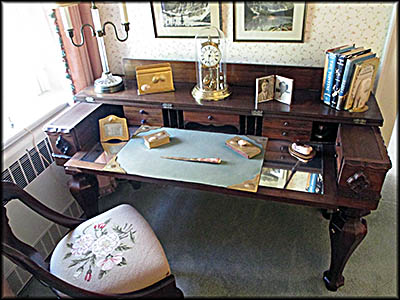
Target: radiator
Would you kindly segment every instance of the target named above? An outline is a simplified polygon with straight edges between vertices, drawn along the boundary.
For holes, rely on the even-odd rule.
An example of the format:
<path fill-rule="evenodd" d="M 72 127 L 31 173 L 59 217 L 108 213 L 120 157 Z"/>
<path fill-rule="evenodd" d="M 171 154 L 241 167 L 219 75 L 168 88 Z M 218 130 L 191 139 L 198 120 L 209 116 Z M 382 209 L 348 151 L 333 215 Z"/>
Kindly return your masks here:
<path fill-rule="evenodd" d="M 80 217 L 84 213 L 70 193 L 67 184 L 69 178 L 64 172 L 63 168 L 55 164 L 51 154 L 51 148 L 47 137 L 30 150 L 26 148 L 26 153 L 3 170 L 2 175 L 2 180 L 8 180 L 13 182 L 36 197 L 45 204 L 63 214 L 75 217 Z M 13 232 L 22 240 L 33 246 L 47 259 L 61 238 L 68 230 L 63 227 L 45 220 L 18 201 L 13 201 L 7 204 L 8 215 Z M 29 273 L 14 264 L 6 258 L 2 256 L 3 262 L 2 276 L 7 280 L 12 290 L 17 296 L 32 276 Z M 30 221 L 30 228 L 26 228 L 20 221 L 27 217 Z M 18 222 L 13 221 L 17 217 Z"/>

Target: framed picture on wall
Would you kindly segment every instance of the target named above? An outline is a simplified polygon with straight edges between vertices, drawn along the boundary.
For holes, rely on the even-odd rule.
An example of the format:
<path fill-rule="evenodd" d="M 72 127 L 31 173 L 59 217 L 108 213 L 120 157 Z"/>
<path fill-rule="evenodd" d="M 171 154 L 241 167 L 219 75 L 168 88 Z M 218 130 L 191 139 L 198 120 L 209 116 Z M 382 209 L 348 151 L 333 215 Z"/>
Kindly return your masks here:
<path fill-rule="evenodd" d="M 303 37 L 306 2 L 271 2 L 247 1 L 245 2 L 234 2 L 233 23 L 233 27 L 234 41 L 263 41 L 286 42 L 303 42 Z"/>
<path fill-rule="evenodd" d="M 161 2 L 151 2 L 151 7 L 155 36 L 157 38 L 173 38 L 177 37 L 182 38 L 194 38 L 201 27 L 210 26 L 214 26 L 221 30 L 220 4 L 216 2 L 197 1 L 199 2 L 159 1 Z"/>

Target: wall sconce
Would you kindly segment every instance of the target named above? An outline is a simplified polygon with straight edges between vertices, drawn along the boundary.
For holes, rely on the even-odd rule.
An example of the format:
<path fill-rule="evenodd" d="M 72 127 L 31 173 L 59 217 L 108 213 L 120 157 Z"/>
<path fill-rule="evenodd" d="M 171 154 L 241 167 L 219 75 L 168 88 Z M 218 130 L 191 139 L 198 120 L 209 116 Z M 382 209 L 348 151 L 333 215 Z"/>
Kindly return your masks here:
<path fill-rule="evenodd" d="M 102 26 L 98 9 L 93 1 L 92 4 L 91 11 L 94 27 L 88 23 L 81 26 L 80 31 L 81 43 L 79 44 L 75 43 L 73 39 L 74 35 L 74 29 L 72 25 L 71 18 L 67 7 L 61 7 L 60 12 L 63 24 L 66 31 L 67 32 L 72 44 L 77 47 L 83 46 L 85 42 L 83 31 L 85 27 L 91 28 L 92 34 L 93 37 L 97 37 L 97 41 L 102 65 L 102 76 L 94 81 L 94 89 L 96 93 L 110 93 L 117 92 L 124 89 L 122 77 L 114 75 L 110 72 L 103 38 L 106 34 L 105 28 L 109 23 L 114 29 L 115 35 L 118 41 L 123 42 L 127 40 L 128 38 L 129 25 L 127 12 L 125 2 L 122 2 L 120 5 L 122 24 L 126 34 L 126 38 L 122 39 L 118 36 L 118 33 L 116 27 L 112 22 L 107 21 Z"/>

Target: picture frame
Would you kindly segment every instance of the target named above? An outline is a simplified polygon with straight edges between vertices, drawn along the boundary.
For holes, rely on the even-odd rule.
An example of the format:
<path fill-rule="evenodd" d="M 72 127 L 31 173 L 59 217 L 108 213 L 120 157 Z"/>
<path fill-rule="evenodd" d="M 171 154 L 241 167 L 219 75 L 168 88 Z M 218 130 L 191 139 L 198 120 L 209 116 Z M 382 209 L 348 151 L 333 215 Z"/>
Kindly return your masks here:
<path fill-rule="evenodd" d="M 284 77 L 276 75 L 263 76 L 265 77 L 256 78 L 256 86 L 255 105 L 255 109 L 258 109 L 258 104 L 260 103 L 267 102 L 272 100 L 276 100 L 285 104 L 290 105 L 292 97 L 294 80 L 289 78 Z"/>
<path fill-rule="evenodd" d="M 266 76 L 258 78 L 256 78 L 256 103 L 260 103 L 272 100 L 274 100 L 275 80 L 275 75 L 269 75 L 271 76 Z"/>
<path fill-rule="evenodd" d="M 101 143 L 107 142 L 113 140 L 125 141 L 129 140 L 129 132 L 126 118 L 120 118 L 114 115 L 110 115 L 106 117 L 98 120 L 99 123 L 100 139 Z"/>
<path fill-rule="evenodd" d="M 154 32 L 156 38 L 194 38 L 201 28 L 207 26 L 214 26 L 221 30 L 221 21 L 220 2 L 207 1 L 187 2 L 183 1 L 179 2 L 159 1 L 155 2 L 151 1 L 151 9 L 153 21 Z"/>
<path fill-rule="evenodd" d="M 244 2 L 234 2 L 233 23 L 233 41 L 258 42 L 266 41 L 275 42 L 303 42 L 305 20 L 306 8 L 305 2 L 259 2 L 248 1 Z"/>

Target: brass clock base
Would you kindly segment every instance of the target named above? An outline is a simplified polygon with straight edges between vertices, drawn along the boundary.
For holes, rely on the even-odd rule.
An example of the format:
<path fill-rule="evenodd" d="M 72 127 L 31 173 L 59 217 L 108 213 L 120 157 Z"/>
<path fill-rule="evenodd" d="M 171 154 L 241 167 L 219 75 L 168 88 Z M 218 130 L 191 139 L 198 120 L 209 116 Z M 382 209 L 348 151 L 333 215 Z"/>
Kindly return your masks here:
<path fill-rule="evenodd" d="M 209 91 L 200 89 L 197 85 L 192 89 L 191 95 L 197 100 L 211 100 L 216 101 L 224 99 L 229 96 L 231 92 L 228 87 L 223 88 L 225 89 L 219 90 L 215 90 Z"/>

